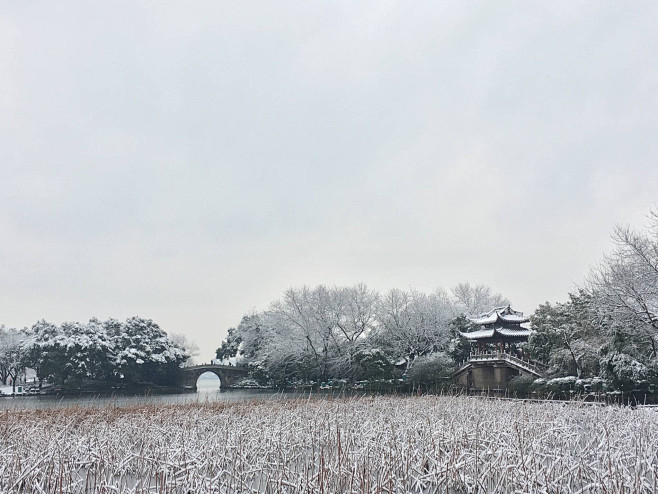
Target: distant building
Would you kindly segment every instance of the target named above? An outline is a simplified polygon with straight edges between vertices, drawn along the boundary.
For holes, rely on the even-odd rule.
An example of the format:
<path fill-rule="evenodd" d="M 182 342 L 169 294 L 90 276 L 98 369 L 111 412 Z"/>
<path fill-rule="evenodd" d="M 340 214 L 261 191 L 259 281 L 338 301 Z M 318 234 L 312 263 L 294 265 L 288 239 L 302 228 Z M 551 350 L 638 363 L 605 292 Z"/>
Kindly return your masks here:
<path fill-rule="evenodd" d="M 454 382 L 470 389 L 483 390 L 503 390 L 507 388 L 509 380 L 516 376 L 541 377 L 543 373 L 543 365 L 530 360 L 517 345 L 527 340 L 533 330 L 521 326 L 530 319 L 521 312 L 515 311 L 509 306 L 495 308 L 481 316 L 468 318 L 481 329 L 460 334 L 471 343 L 471 351 L 468 360 L 457 369 L 453 375 Z"/>

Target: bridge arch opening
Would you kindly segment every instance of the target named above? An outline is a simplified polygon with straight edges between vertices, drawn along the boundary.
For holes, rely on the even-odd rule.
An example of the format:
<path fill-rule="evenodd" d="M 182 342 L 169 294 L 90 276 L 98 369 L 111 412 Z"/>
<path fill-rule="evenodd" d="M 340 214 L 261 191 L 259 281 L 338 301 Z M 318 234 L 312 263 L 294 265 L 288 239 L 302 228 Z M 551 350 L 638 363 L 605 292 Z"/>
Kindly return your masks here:
<path fill-rule="evenodd" d="M 221 387 L 221 381 L 219 377 L 216 373 L 210 371 L 206 371 L 199 375 L 196 382 L 196 388 L 197 392 L 209 392 L 218 391 Z"/>

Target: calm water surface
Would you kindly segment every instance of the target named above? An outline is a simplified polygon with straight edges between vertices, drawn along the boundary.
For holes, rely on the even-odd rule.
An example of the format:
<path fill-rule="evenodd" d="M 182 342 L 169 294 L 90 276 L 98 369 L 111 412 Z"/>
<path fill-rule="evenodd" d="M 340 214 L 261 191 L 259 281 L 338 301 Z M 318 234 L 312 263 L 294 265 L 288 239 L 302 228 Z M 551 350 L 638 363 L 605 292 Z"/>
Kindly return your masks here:
<path fill-rule="evenodd" d="M 231 402 L 255 399 L 273 400 L 288 399 L 302 395 L 295 393 L 284 393 L 267 390 L 230 390 L 222 391 L 219 387 L 219 380 L 211 379 L 200 379 L 197 383 L 197 392 L 187 392 L 174 394 L 117 396 L 100 395 L 96 396 L 68 396 L 60 397 L 47 395 L 43 396 L 0 397 L 0 409 L 49 409 L 76 406 L 88 407 L 145 405 L 156 404 L 176 404 L 214 402 Z"/>

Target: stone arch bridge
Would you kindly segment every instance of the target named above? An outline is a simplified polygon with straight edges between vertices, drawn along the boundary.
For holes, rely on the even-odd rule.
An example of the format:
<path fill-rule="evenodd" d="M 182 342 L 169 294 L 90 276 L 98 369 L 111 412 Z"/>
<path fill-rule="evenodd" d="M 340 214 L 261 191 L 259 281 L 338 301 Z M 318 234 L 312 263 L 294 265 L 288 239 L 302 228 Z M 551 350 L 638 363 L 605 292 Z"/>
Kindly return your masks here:
<path fill-rule="evenodd" d="M 220 386 L 224 388 L 233 386 L 239 380 L 247 376 L 247 370 L 242 367 L 210 364 L 185 367 L 181 368 L 179 384 L 182 388 L 196 390 L 197 379 L 203 374 L 207 372 L 215 373 L 220 380 Z"/>

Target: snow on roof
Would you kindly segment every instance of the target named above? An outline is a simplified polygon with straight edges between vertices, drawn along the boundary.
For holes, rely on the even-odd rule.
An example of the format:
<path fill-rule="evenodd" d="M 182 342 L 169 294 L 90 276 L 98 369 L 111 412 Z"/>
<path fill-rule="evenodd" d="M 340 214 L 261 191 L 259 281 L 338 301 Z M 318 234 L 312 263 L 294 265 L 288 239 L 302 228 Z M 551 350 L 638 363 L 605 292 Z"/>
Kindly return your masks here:
<path fill-rule="evenodd" d="M 524 328 L 514 329 L 502 327 L 482 329 L 473 332 L 459 333 L 468 340 L 476 340 L 493 338 L 497 335 L 505 337 L 528 337 L 532 332 L 532 330 Z"/>
<path fill-rule="evenodd" d="M 495 331 L 504 336 L 530 336 L 533 330 L 523 328 L 519 329 L 501 328 L 497 328 Z"/>
<path fill-rule="evenodd" d="M 474 340 L 493 337 L 495 333 L 495 329 L 483 329 L 472 332 L 461 333 L 462 336 L 469 340 Z"/>
<path fill-rule="evenodd" d="M 494 324 L 497 322 L 503 322 L 519 324 L 529 321 L 529 317 L 524 316 L 522 312 L 512 310 L 510 305 L 503 307 L 497 307 L 486 313 L 476 317 L 469 317 L 468 319 L 472 322 L 479 325 L 485 325 Z"/>

